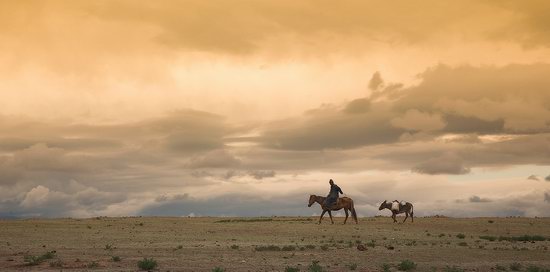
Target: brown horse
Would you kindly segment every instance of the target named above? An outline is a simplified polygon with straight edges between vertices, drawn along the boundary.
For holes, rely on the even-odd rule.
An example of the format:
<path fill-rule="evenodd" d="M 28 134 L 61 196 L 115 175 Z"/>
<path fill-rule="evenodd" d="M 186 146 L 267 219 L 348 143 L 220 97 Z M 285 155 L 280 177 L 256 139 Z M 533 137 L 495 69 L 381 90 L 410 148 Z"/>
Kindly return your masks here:
<path fill-rule="evenodd" d="M 394 221 L 394 223 L 397 222 L 396 217 L 397 214 L 405 213 L 407 215 L 406 216 L 402 223 L 404 223 L 409 216 L 409 213 L 411 217 L 411 221 L 414 222 L 414 218 L 413 216 L 414 212 L 413 210 L 413 206 L 411 203 L 407 202 L 403 205 L 396 200 L 391 202 L 387 202 L 387 200 L 386 200 L 380 205 L 379 210 L 388 209 L 392 212 L 392 216 L 391 216 Z"/>
<path fill-rule="evenodd" d="M 345 225 L 349 216 L 348 214 L 348 210 L 351 211 L 352 217 L 358 225 L 358 221 L 352 198 L 347 197 L 343 197 L 339 198 L 336 204 L 331 207 L 325 207 L 324 204 L 326 197 L 313 195 L 310 195 L 308 207 L 311 207 L 316 201 L 320 205 L 323 210 L 319 220 L 319 225 L 326 211 L 329 214 L 332 224 L 334 224 L 333 217 L 332 219 L 331 211 L 335 211 L 339 210 L 343 208 L 345 212 L 346 217 L 344 223 Z"/>

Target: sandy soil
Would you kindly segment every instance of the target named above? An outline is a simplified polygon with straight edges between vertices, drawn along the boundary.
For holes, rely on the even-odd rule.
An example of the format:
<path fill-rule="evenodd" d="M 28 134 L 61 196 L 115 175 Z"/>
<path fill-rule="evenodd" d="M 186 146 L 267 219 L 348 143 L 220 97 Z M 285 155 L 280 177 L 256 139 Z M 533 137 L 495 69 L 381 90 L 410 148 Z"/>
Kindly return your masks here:
<path fill-rule="evenodd" d="M 0 271 L 68 271 L 138 271 L 137 262 L 145 257 L 154 258 L 158 264 L 157 271 L 210 271 L 217 266 L 230 271 L 284 271 L 288 267 L 298 268 L 302 271 L 308 271 L 308 266 L 315 260 L 326 271 L 350 271 L 356 266 L 356 271 L 383 271 L 382 265 L 387 264 L 391 271 L 397 271 L 397 264 L 407 259 L 417 263 L 416 271 L 451 271 L 445 268 L 451 266 L 468 271 L 492 271 L 499 265 L 510 271 L 510 264 L 516 262 L 521 264 L 524 272 L 529 265 L 550 268 L 550 240 L 531 242 L 498 240 L 498 236 L 511 237 L 536 234 L 550 239 L 550 218 L 476 218 L 464 219 L 442 218 L 417 218 L 414 223 L 394 224 L 389 217 L 361 218 L 358 225 L 353 224 L 342 225 L 343 218 L 335 218 L 336 224 L 331 225 L 327 217 L 320 226 L 316 218 L 304 217 L 296 218 L 278 217 L 258 219 L 250 218 L 185 218 L 130 217 L 122 218 L 0 220 Z M 26 255 L 38 256 L 55 250 L 55 257 L 30 266 L 24 259 Z M 496 237 L 495 242 L 480 238 L 480 236 Z M 357 244 L 364 245 L 366 251 L 357 250 Z M 257 249 L 273 245 L 263 252 Z M 113 255 L 121 258 L 118 262 L 113 261 Z"/>

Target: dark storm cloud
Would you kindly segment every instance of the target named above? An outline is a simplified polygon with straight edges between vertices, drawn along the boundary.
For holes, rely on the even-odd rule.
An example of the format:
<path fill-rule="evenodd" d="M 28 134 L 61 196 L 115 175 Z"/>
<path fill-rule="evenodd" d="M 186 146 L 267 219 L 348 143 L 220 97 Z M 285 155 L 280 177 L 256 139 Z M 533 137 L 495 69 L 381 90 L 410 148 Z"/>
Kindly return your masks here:
<path fill-rule="evenodd" d="M 545 181 L 550 181 L 550 175 L 549 175 L 545 177 Z"/>
<path fill-rule="evenodd" d="M 441 156 L 432 158 L 413 167 L 411 171 L 424 174 L 436 175 L 441 174 L 448 174 L 457 175 L 466 174 L 470 172 L 470 168 L 466 167 L 462 159 L 454 154 L 444 154 Z"/>
<path fill-rule="evenodd" d="M 493 201 L 487 198 L 482 198 L 478 196 L 474 195 L 469 198 L 469 202 L 476 203 L 483 203 L 490 202 Z"/>

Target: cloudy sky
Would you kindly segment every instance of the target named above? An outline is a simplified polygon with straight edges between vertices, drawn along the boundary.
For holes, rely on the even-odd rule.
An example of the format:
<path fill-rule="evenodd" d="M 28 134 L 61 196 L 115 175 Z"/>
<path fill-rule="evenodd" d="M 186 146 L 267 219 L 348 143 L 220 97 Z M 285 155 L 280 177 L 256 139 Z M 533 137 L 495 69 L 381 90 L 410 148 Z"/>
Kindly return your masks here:
<path fill-rule="evenodd" d="M 416 215 L 481 216 L 550 216 L 550 18 L 550 2 L 542 0 L 424 1 L 246 1 L 0 1 L 0 217 L 75 217 L 145 215 L 247 216 L 310 215 L 320 212 L 318 207 L 306 208 L 309 194 L 326 195 L 331 177 L 355 203 L 360 216 L 382 215 L 376 208 L 385 199 L 399 199 L 414 203 Z"/>

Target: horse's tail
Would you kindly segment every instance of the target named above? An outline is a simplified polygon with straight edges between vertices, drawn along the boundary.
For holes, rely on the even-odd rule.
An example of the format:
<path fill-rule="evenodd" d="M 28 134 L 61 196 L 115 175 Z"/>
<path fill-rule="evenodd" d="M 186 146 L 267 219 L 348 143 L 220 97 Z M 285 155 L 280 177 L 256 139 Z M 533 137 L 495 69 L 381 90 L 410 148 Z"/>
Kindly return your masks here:
<path fill-rule="evenodd" d="M 414 222 L 414 206 L 411 204 L 410 203 L 411 207 L 411 212 L 410 213 L 412 222 Z"/>
<path fill-rule="evenodd" d="M 351 214 L 353 218 L 356 223 L 357 225 L 358 223 L 358 221 L 356 212 L 354 206 L 353 200 L 351 200 L 350 205 Z"/>

